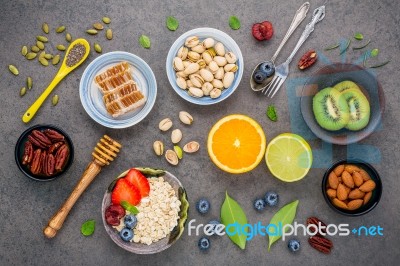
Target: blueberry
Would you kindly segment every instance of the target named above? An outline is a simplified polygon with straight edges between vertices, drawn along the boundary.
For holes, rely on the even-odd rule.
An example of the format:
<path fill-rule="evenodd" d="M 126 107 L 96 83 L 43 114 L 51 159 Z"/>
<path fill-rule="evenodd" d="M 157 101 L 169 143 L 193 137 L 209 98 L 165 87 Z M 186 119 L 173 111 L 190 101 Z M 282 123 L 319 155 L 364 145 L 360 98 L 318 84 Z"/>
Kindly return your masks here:
<path fill-rule="evenodd" d="M 276 206 L 278 203 L 279 199 L 279 195 L 277 193 L 270 191 L 265 194 L 265 199 L 264 199 L 266 204 L 269 206 Z"/>
<path fill-rule="evenodd" d="M 264 200 L 259 198 L 257 198 L 256 200 L 255 198 L 253 205 L 255 209 L 255 210 L 260 211 L 264 210 L 266 206 L 266 204 Z"/>
<path fill-rule="evenodd" d="M 123 228 L 120 232 L 120 236 L 123 241 L 129 242 L 133 237 L 133 231 L 131 229 L 124 227 L 126 228 Z"/>
<path fill-rule="evenodd" d="M 126 215 L 124 219 L 124 223 L 126 227 L 126 228 L 131 229 L 132 229 L 136 226 L 137 222 L 137 218 L 133 215 Z"/>
<path fill-rule="evenodd" d="M 211 220 L 207 223 L 214 226 L 212 228 L 211 232 L 212 231 L 213 232 L 212 235 L 216 235 L 216 229 L 217 225 L 221 224 L 220 221 L 216 220 Z"/>
<path fill-rule="evenodd" d="M 253 75 L 253 79 L 256 83 L 261 84 L 262 84 L 266 77 L 267 77 L 265 73 L 259 70 L 260 71 L 256 71 Z"/>
<path fill-rule="evenodd" d="M 203 198 L 199 200 L 196 205 L 196 209 L 197 209 L 199 213 L 204 214 L 205 214 L 209 211 L 210 207 L 210 204 L 208 200 Z"/>
<path fill-rule="evenodd" d="M 204 237 L 203 237 L 199 239 L 198 246 L 199 247 L 201 251 L 205 251 L 209 249 L 210 247 L 210 240 L 208 238 Z"/>
<path fill-rule="evenodd" d="M 260 65 L 259 70 L 260 68 L 260 71 L 264 73 L 267 77 L 271 77 L 275 72 L 275 68 L 273 63 L 269 61 L 267 62 L 266 62 Z"/>
<path fill-rule="evenodd" d="M 289 239 L 288 246 L 289 250 L 293 252 L 297 252 L 300 248 L 300 243 L 299 241 L 295 239 L 291 239 L 290 241 Z"/>

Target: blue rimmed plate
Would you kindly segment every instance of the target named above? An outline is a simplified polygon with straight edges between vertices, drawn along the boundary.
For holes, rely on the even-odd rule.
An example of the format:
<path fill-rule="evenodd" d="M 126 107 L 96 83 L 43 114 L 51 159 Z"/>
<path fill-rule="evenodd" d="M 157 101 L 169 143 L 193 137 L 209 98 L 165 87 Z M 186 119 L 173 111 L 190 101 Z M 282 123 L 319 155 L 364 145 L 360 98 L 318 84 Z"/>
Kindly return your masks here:
<path fill-rule="evenodd" d="M 126 128 L 136 124 L 146 117 L 151 110 L 156 100 L 157 88 L 156 80 L 154 74 L 148 64 L 138 56 L 130 53 L 119 51 L 111 52 L 100 56 L 91 62 L 85 70 L 82 76 L 79 89 L 81 102 L 85 110 L 91 118 L 101 125 L 110 128 Z M 142 106 L 130 112 L 115 118 L 108 114 L 102 99 L 103 95 L 93 82 L 96 75 L 110 67 L 123 61 L 127 61 L 132 67 L 132 75 L 140 90 L 147 99 L 146 103 Z"/>

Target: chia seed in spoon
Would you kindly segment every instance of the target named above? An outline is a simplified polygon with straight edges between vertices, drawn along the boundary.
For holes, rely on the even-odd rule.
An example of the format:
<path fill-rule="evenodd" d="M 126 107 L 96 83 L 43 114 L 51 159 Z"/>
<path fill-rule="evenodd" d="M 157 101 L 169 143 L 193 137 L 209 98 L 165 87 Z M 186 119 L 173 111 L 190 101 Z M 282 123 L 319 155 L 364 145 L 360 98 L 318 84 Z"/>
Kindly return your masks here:
<path fill-rule="evenodd" d="M 67 56 L 66 65 L 69 67 L 71 67 L 75 65 L 81 60 L 84 55 L 86 51 L 86 49 L 84 45 L 80 44 L 75 44 L 69 52 Z"/>

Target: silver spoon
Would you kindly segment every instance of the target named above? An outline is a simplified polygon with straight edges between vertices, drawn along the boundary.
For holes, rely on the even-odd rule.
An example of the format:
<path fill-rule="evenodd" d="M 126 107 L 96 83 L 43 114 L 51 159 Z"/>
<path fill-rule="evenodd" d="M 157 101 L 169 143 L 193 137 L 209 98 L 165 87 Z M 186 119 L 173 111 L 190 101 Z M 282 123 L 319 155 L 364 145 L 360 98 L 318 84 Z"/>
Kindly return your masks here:
<path fill-rule="evenodd" d="M 310 6 L 310 2 L 305 2 L 297 11 L 287 32 L 274 55 L 272 57 L 270 61 L 265 61 L 258 64 L 254 69 L 250 78 L 250 85 L 252 90 L 255 91 L 260 91 L 267 87 L 268 85 L 271 81 L 273 77 L 273 75 L 267 78 L 261 83 L 260 84 L 255 82 L 253 78 L 253 76 L 255 73 L 259 68 L 261 64 L 265 63 L 270 62 L 275 69 L 274 61 L 285 44 L 292 34 L 304 19 L 306 16 Z"/>

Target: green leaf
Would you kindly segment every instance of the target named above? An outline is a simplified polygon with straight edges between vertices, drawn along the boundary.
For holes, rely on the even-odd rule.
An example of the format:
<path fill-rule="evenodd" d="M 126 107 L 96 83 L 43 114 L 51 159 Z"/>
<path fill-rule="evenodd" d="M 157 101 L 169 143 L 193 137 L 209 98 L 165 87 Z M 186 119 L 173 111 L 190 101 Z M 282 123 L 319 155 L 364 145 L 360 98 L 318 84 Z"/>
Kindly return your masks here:
<path fill-rule="evenodd" d="M 85 236 L 89 236 L 93 234 L 95 229 L 95 220 L 91 219 L 92 220 L 88 220 L 82 224 L 81 229 L 81 233 Z"/>
<path fill-rule="evenodd" d="M 165 175 L 165 171 L 161 169 L 152 168 L 146 167 L 134 167 L 138 170 L 144 175 L 147 177 L 157 177 Z"/>
<path fill-rule="evenodd" d="M 340 52 L 340 56 L 341 55 L 347 51 L 351 43 L 351 39 L 348 39 L 347 44 L 346 42 L 345 48 Z"/>
<path fill-rule="evenodd" d="M 139 42 L 142 47 L 148 49 L 151 47 L 151 42 L 149 37 L 145 35 L 141 35 L 139 39 Z"/>
<path fill-rule="evenodd" d="M 240 20 L 235 16 L 231 16 L 229 19 L 229 26 L 234 30 L 238 30 L 241 26 Z"/>
<path fill-rule="evenodd" d="M 274 106 L 275 105 L 269 105 L 267 109 L 267 115 L 270 120 L 274 122 L 278 121 L 277 120 L 277 117 L 276 110 Z"/>
<path fill-rule="evenodd" d="M 384 66 L 390 62 L 390 60 L 388 60 L 384 62 L 376 65 L 370 66 L 370 68 L 378 68 Z"/>
<path fill-rule="evenodd" d="M 179 26 L 179 22 L 178 21 L 175 17 L 171 16 L 168 16 L 166 21 L 166 25 L 169 30 L 173 31 L 177 30 L 178 26 Z"/>
<path fill-rule="evenodd" d="M 364 37 L 363 34 L 359 33 L 355 33 L 354 38 L 357 40 L 363 40 Z"/>
<path fill-rule="evenodd" d="M 272 218 L 269 224 L 271 225 L 275 225 L 277 228 L 281 223 L 283 229 L 287 224 L 292 224 L 293 221 L 295 217 L 297 208 L 299 201 L 297 200 L 286 205 L 279 210 Z M 281 238 L 281 233 L 280 235 L 276 234 L 278 235 L 269 235 L 269 242 L 268 251 L 269 251 L 272 244 Z M 286 228 L 285 231 L 286 232 L 288 228 Z"/>
<path fill-rule="evenodd" d="M 235 224 L 236 222 L 240 226 L 245 229 L 246 234 L 244 234 L 237 232 L 234 234 L 228 236 L 231 240 L 233 242 L 237 245 L 242 249 L 245 249 L 247 236 L 246 235 L 248 231 L 247 223 L 247 219 L 246 215 L 241 207 L 235 200 L 230 197 L 226 191 L 226 196 L 223 204 L 221 208 L 221 223 L 228 227 L 228 225 Z"/>
<path fill-rule="evenodd" d="M 341 45 L 338 43 L 333 45 L 332 45 L 324 49 L 326 51 L 332 50 L 337 48 Z"/>
<path fill-rule="evenodd" d="M 135 206 L 130 204 L 129 202 L 125 201 L 121 201 L 120 205 L 126 210 L 130 212 L 130 213 L 135 215 L 139 213 L 139 211 Z"/>
<path fill-rule="evenodd" d="M 372 50 L 370 54 L 370 57 L 375 57 L 379 54 L 379 50 L 376 48 Z"/>
<path fill-rule="evenodd" d="M 170 237 L 168 243 L 172 243 L 174 240 L 179 238 L 182 234 L 184 230 L 185 224 L 187 220 L 188 217 L 189 203 L 187 199 L 186 191 L 181 187 L 179 187 L 178 192 L 181 205 L 179 213 L 179 218 L 178 225 L 174 228 L 170 234 Z"/>

